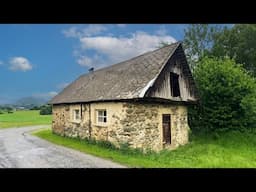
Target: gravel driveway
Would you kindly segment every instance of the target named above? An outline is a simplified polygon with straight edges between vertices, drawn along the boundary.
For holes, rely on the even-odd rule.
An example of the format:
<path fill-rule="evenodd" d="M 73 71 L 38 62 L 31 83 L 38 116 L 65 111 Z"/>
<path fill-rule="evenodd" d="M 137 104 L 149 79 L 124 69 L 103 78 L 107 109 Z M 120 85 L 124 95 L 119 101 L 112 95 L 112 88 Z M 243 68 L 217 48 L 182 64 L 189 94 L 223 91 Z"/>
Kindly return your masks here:
<path fill-rule="evenodd" d="M 55 145 L 46 141 L 36 137 L 29 134 L 30 131 L 42 128 L 43 126 L 33 126 L 29 127 L 15 128 L 4 129 L 0 129 L 0 168 L 124 168 L 124 166 L 118 164 L 113 162 L 90 155 L 86 154 L 67 148 L 60 146 Z"/>

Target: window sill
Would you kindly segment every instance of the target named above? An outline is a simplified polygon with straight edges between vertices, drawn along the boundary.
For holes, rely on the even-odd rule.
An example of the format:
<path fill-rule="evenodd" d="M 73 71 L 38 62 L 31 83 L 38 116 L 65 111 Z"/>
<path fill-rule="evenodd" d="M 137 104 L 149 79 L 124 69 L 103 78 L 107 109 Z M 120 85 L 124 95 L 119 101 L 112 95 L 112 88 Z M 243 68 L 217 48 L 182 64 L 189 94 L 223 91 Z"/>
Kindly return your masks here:
<path fill-rule="evenodd" d="M 102 127 L 108 127 L 108 125 L 106 124 L 93 124 L 93 126 Z"/>
<path fill-rule="evenodd" d="M 78 123 L 76 124 L 83 122 L 81 120 L 75 121 L 76 120 L 72 120 L 71 123 Z"/>

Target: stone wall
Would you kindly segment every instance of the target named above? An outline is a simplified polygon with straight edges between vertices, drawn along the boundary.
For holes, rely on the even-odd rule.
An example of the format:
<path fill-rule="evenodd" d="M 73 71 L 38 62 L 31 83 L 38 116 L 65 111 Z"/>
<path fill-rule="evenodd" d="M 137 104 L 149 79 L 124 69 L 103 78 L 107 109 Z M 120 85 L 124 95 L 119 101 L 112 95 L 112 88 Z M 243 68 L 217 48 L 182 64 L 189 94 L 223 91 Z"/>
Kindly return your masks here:
<path fill-rule="evenodd" d="M 186 144 L 188 140 L 187 108 L 184 106 L 175 106 L 168 104 L 159 104 L 123 102 L 108 102 L 104 103 L 79 104 L 61 105 L 53 105 L 53 130 L 54 132 L 63 136 L 86 138 L 93 138 L 97 140 L 104 140 L 109 141 L 118 146 L 122 144 L 127 144 L 131 147 L 135 148 L 150 149 L 157 151 L 163 149 L 162 114 L 171 114 L 171 144 L 170 148 L 175 148 L 180 145 Z M 96 109 L 103 109 L 107 110 L 107 122 L 103 125 L 99 125 L 96 120 Z M 82 117 L 81 121 L 74 121 L 72 114 L 74 109 L 82 109 Z"/>
<path fill-rule="evenodd" d="M 53 132 L 60 135 L 69 137 L 73 137 L 88 138 L 89 136 L 89 113 L 88 108 L 86 105 L 82 104 L 83 105 L 77 104 L 71 104 L 69 105 L 54 105 L 53 108 Z M 82 116 L 81 121 L 75 121 L 72 119 L 73 115 L 73 110 L 77 109 L 81 110 L 81 106 L 82 108 Z"/>
<path fill-rule="evenodd" d="M 179 146 L 179 145 L 183 145 L 187 143 L 188 141 L 188 134 L 189 128 L 187 118 L 187 107 L 183 106 L 174 106 L 170 107 L 168 106 L 164 106 L 160 108 L 159 113 L 159 114 L 163 114 L 170 113 L 171 115 L 171 148 L 175 148 Z"/>
<path fill-rule="evenodd" d="M 188 129 L 189 129 L 187 121 L 187 108 L 183 106 L 175 106 L 168 104 L 153 104 L 131 103 L 124 103 L 123 107 L 126 112 L 123 119 L 120 121 L 121 127 L 117 132 L 117 138 L 122 141 L 127 141 L 130 146 L 136 148 L 141 148 L 145 149 L 149 148 L 158 151 L 163 149 L 163 139 L 162 118 L 162 114 L 171 114 L 171 145 L 165 147 L 171 148 L 175 148 L 188 142 Z M 123 135 L 126 135 L 130 137 L 124 137 Z"/>
<path fill-rule="evenodd" d="M 128 103 L 123 104 L 124 115 L 121 119 L 115 118 L 116 124 L 118 125 L 116 128 L 116 135 L 114 139 L 119 143 L 128 143 L 129 146 L 135 148 L 141 148 L 145 149 L 149 148 L 154 150 L 158 150 L 161 147 L 159 126 L 158 115 L 158 110 L 156 106 L 150 104 Z"/>

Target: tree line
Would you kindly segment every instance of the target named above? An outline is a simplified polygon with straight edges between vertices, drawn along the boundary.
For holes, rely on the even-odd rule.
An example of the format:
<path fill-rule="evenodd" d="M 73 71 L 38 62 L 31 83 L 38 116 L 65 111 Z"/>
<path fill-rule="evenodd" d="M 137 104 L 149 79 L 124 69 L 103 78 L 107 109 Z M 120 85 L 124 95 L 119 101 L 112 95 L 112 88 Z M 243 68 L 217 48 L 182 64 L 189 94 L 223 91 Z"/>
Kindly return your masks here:
<path fill-rule="evenodd" d="M 52 114 L 52 106 L 48 104 L 47 105 L 37 106 L 35 106 L 29 110 L 40 110 L 40 115 L 48 115 Z"/>
<path fill-rule="evenodd" d="M 237 24 L 228 26 L 220 25 L 198 24 L 191 24 L 185 31 L 183 46 L 199 92 L 200 100 L 198 105 L 189 108 L 189 123 L 192 130 L 197 131 L 209 131 L 244 130 L 251 130 L 256 128 L 256 42 L 256 24 Z"/>
<path fill-rule="evenodd" d="M 30 110 L 39 110 L 40 115 L 48 115 L 52 114 L 52 106 L 47 104 L 46 105 L 38 106 L 34 106 L 29 109 Z M 0 106 L 0 114 L 9 113 L 13 113 L 14 109 L 14 108 L 6 106 Z"/>

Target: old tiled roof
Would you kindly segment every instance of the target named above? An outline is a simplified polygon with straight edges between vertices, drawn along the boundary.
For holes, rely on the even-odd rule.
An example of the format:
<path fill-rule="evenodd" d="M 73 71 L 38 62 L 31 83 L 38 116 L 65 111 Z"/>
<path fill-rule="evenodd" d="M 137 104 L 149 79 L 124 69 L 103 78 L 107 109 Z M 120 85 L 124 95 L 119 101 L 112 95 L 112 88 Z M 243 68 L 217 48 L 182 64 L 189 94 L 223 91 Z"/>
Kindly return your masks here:
<path fill-rule="evenodd" d="M 82 75 L 76 80 L 68 86 L 61 92 L 52 99 L 49 103 L 53 104 L 66 103 L 85 102 L 105 100 L 109 100 L 130 99 L 137 98 L 141 97 L 142 92 L 145 92 L 145 88 L 151 80 L 155 78 L 160 72 L 162 68 L 180 44 L 180 42 L 177 42 L 154 51 L 148 52 L 144 54 L 123 62 Z"/>

